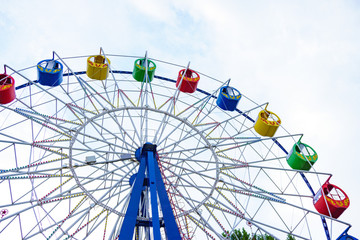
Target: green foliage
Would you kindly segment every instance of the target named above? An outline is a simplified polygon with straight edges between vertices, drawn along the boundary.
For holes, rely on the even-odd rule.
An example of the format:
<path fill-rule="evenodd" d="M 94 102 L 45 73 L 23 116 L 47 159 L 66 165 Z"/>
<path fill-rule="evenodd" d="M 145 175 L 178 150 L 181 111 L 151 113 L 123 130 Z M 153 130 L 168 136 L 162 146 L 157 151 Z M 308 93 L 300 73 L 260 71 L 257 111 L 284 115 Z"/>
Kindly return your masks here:
<path fill-rule="evenodd" d="M 256 238 L 253 239 L 260 240 L 275 240 L 275 238 L 267 234 L 263 235 L 257 235 L 256 237 L 256 233 L 255 236 Z"/>
<path fill-rule="evenodd" d="M 288 233 L 287 240 L 296 240 L 295 237 L 290 234 L 289 235 Z"/>
<path fill-rule="evenodd" d="M 243 228 L 242 228 L 241 232 L 240 229 L 235 229 L 230 235 L 230 232 L 229 231 L 222 233 L 223 237 L 224 237 L 229 240 L 275 240 L 275 238 L 267 234 L 262 235 L 252 234 L 252 235 L 249 233 Z M 295 237 L 290 234 L 289 233 L 286 240 L 296 240 Z"/>

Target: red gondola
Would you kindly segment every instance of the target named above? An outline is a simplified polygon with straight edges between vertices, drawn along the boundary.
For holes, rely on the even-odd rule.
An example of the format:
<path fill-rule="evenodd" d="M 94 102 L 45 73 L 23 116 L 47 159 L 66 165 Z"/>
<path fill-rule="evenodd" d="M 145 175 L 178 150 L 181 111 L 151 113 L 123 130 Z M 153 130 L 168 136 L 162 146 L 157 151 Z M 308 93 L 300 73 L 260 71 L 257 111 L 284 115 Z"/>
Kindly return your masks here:
<path fill-rule="evenodd" d="M 5 72 L 4 74 L 0 74 L 0 104 L 6 104 L 11 102 L 16 98 L 15 89 L 15 82 L 13 77 L 8 75 Z"/>
<path fill-rule="evenodd" d="M 198 73 L 193 70 L 189 69 L 183 69 L 179 71 L 179 74 L 177 79 L 176 86 L 177 87 L 180 85 L 179 90 L 182 92 L 188 93 L 192 93 L 196 91 L 198 83 L 200 79 L 200 77 Z"/>
<path fill-rule="evenodd" d="M 349 199 L 345 192 L 341 189 L 338 187 L 334 185 L 329 183 L 329 182 L 330 177 L 322 186 L 319 191 L 318 191 L 314 197 L 313 201 L 314 205 L 318 212 L 325 215 L 330 216 L 333 218 L 337 218 L 349 207 L 350 203 Z"/>

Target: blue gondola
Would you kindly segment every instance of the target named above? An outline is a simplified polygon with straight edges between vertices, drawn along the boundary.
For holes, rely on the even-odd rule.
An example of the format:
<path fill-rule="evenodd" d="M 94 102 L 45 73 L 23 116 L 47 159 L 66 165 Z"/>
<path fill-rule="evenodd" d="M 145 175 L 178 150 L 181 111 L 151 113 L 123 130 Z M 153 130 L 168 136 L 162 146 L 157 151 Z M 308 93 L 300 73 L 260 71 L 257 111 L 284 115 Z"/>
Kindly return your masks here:
<path fill-rule="evenodd" d="M 47 59 L 48 60 L 43 60 L 41 61 L 37 64 L 38 74 L 39 83 L 42 85 L 49 86 L 57 86 L 61 84 L 63 80 L 63 66 L 59 61 L 55 60 Z"/>
<path fill-rule="evenodd" d="M 358 239 L 352 236 L 347 233 L 349 231 L 350 227 L 350 226 L 335 240 L 358 240 Z"/>
<path fill-rule="evenodd" d="M 228 86 L 225 86 L 220 89 L 220 92 L 216 102 L 219 107 L 224 110 L 233 111 L 235 110 L 237 105 L 240 100 L 242 95 L 241 94 L 238 90 L 232 87 Z"/>

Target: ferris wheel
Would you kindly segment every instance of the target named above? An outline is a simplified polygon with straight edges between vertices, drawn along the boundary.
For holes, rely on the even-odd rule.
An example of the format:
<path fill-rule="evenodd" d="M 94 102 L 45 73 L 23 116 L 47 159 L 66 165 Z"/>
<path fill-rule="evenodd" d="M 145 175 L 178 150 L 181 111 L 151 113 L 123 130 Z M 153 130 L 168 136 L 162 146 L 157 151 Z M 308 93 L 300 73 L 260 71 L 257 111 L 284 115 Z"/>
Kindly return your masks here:
<path fill-rule="evenodd" d="M 233 86 L 231 80 L 218 80 L 192 68 L 190 64 L 179 65 L 148 57 L 107 54 L 101 49 L 99 55 L 63 57 L 53 51 L 52 57 L 27 68 L 16 70 L 10 66 L 5 66 L 4 74 L 0 74 L 0 212 L 0 239 L 233 239 L 237 230 L 245 229 L 254 236 L 271 236 L 277 239 L 285 239 L 290 235 L 298 239 L 356 239 L 346 234 L 351 225 L 337 218 L 350 206 L 349 198 L 342 189 L 329 182 L 331 175 L 314 169 L 318 156 L 314 149 L 301 141 L 302 135 L 287 132 L 277 114 L 268 110 L 269 103 L 258 104 Z"/>

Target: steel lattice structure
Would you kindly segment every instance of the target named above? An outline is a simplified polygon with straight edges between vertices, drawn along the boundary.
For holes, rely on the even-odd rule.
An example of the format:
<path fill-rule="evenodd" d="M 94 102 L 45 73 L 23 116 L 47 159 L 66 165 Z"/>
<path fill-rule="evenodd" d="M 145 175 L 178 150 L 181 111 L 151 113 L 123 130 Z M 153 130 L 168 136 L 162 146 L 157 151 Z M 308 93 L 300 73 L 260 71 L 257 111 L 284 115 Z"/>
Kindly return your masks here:
<path fill-rule="evenodd" d="M 120 239 L 190 239 L 228 239 L 235 229 L 246 228 L 248 232 L 259 235 L 267 234 L 283 240 L 290 233 L 298 239 L 314 239 L 327 238 L 322 228 L 328 229 L 328 238 L 335 238 L 351 225 L 340 220 L 318 213 L 313 204 L 313 196 L 331 174 L 318 171 L 293 169 L 287 164 L 288 155 L 294 144 L 300 144 L 301 134 L 291 134 L 278 122 L 275 136 L 261 136 L 254 127 L 260 111 L 275 115 L 266 109 L 267 103 L 258 104 L 240 91 L 230 88 L 232 94 L 240 94 L 234 106 L 219 104 L 218 100 L 224 88 L 231 85 L 232 81 L 221 81 L 191 69 L 190 64 L 184 66 L 146 57 L 106 54 L 102 49 L 99 56 L 62 57 L 54 52 L 53 58 L 37 65 L 19 70 L 6 66 L 6 74 L 15 79 L 16 97 L 9 103 L 0 104 L 0 187 L 2 194 L 0 205 L 2 217 L 0 223 L 0 238 L 23 239 Z M 195 88 L 193 92 L 181 89 L 185 82 Z M 306 154 L 300 151 L 299 156 Z"/>

